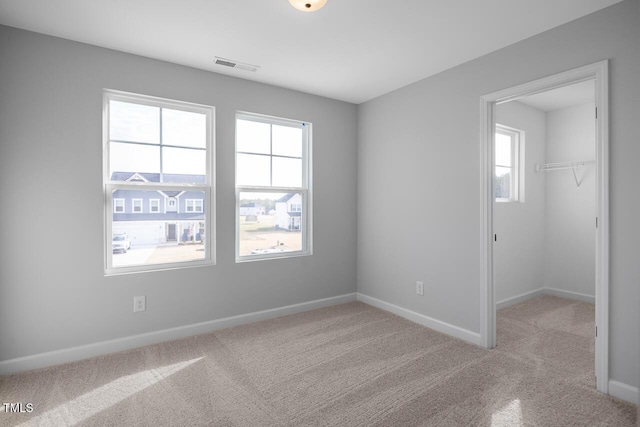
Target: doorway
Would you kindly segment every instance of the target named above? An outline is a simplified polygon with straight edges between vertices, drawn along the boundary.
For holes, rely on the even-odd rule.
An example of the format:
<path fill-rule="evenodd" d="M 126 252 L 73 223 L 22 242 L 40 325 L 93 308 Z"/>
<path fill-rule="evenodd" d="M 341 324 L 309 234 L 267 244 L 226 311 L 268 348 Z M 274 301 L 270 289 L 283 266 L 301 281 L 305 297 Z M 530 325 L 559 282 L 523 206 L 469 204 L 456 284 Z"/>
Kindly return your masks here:
<path fill-rule="evenodd" d="M 596 388 L 601 392 L 608 393 L 608 268 L 609 262 L 608 243 L 608 94 L 608 61 L 597 63 L 489 94 L 481 97 L 481 215 L 482 219 L 481 240 L 482 247 L 481 282 L 481 343 L 489 349 L 496 346 L 496 303 L 494 246 L 498 237 L 494 228 L 494 203 L 496 192 L 494 177 L 496 106 L 537 94 L 583 82 L 592 81 L 595 88 L 596 125 L 595 140 L 595 218 L 593 218 L 595 230 L 595 315 L 596 319 L 595 360 Z M 574 178 L 579 185 L 578 175 Z"/>

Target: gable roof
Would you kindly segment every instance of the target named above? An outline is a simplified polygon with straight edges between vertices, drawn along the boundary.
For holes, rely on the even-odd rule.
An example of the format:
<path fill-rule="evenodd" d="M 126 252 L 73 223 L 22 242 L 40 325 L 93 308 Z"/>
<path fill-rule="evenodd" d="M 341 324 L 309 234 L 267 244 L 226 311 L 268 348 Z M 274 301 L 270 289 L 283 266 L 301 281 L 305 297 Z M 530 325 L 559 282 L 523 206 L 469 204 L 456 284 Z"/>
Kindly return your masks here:
<path fill-rule="evenodd" d="M 205 214 L 200 212 L 183 212 L 179 213 L 175 212 L 169 212 L 165 213 L 113 213 L 113 221 L 115 222 L 124 221 L 122 222 L 145 221 L 203 221 L 205 218 Z"/>
<path fill-rule="evenodd" d="M 289 193 L 277 200 L 276 199 L 276 203 L 285 202 L 286 202 L 292 198 L 293 196 L 297 194 L 298 193 Z"/>
<path fill-rule="evenodd" d="M 111 177 L 111 181 L 124 182 L 129 181 L 133 181 L 160 182 L 160 173 L 135 172 L 117 171 L 112 173 Z M 204 184 L 206 181 L 206 175 L 190 174 L 171 174 L 165 173 L 163 176 L 163 182 L 167 183 L 184 184 Z"/>

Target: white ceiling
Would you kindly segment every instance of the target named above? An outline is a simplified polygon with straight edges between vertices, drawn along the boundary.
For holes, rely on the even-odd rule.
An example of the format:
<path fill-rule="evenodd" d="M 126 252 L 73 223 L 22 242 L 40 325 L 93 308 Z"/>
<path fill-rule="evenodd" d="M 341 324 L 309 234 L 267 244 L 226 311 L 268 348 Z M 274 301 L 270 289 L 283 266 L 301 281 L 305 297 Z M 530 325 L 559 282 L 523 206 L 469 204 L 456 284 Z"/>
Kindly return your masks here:
<path fill-rule="evenodd" d="M 311 13 L 298 12 L 285 0 L 0 0 L 0 24 L 24 29 L 225 74 L 355 103 L 360 103 L 616 3 L 622 0 L 365 0 L 329 0 L 322 10 Z M 215 56 L 261 66 L 255 73 L 214 65 Z"/>
<path fill-rule="evenodd" d="M 517 101 L 540 110 L 547 112 L 572 106 L 582 105 L 591 102 L 595 102 L 595 82 L 591 80 L 583 82 L 528 96 Z"/>

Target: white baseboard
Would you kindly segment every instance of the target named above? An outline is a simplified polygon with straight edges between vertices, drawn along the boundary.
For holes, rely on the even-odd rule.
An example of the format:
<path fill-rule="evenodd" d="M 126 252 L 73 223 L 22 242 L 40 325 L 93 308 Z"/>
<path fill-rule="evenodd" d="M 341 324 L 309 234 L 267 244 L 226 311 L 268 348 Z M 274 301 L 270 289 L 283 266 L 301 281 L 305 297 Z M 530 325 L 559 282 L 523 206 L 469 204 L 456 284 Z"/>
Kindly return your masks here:
<path fill-rule="evenodd" d="M 481 345 L 480 340 L 480 334 L 446 323 L 398 306 L 361 293 L 357 293 L 357 300 L 400 316 L 414 322 L 438 331 L 477 345 Z M 588 295 L 581 294 L 565 291 L 554 292 L 559 290 L 543 288 L 507 299 L 497 303 L 499 309 L 501 303 L 504 307 L 544 294 L 548 294 L 575 300 L 576 299 L 589 302 Z M 638 388 L 624 383 L 613 380 L 609 380 L 608 385 L 610 395 L 619 399 L 636 404 L 640 404 L 640 392 Z M 553 292 L 546 292 L 550 290 Z"/>
<path fill-rule="evenodd" d="M 353 293 L 323 299 L 209 321 L 101 342 L 6 360 L 0 362 L 0 375 L 8 375 L 24 371 L 75 361 L 92 357 L 135 348 L 170 340 L 182 338 L 235 326 L 353 301 L 357 300 L 390 312 L 417 323 L 474 344 L 480 345 L 480 334 L 446 323 L 361 293 Z M 638 388 L 613 380 L 609 380 L 609 395 L 636 404 L 640 404 L 640 393 Z M 515 299 L 536 296 L 538 290 L 499 302 L 498 304 L 508 303 Z M 560 291 L 560 296 L 566 295 L 567 291 Z"/>
<path fill-rule="evenodd" d="M 595 296 L 591 295 L 585 294 L 553 288 L 545 287 L 502 300 L 496 303 L 496 309 L 506 308 L 507 307 L 545 294 L 567 299 L 576 300 L 595 304 Z"/>
<path fill-rule="evenodd" d="M 339 296 L 322 299 L 271 309 L 229 317 L 132 336 L 64 349 L 0 361 L 0 375 L 8 375 L 19 372 L 75 361 L 92 357 L 140 347 L 166 341 L 205 333 L 230 327 L 297 313 L 314 309 L 355 301 L 357 297 L 356 292 Z"/>
<path fill-rule="evenodd" d="M 357 300 L 381 309 L 390 312 L 414 322 L 451 336 L 458 338 L 476 345 L 481 345 L 480 334 L 437 320 L 416 312 L 398 306 L 361 293 L 357 293 Z"/>
<path fill-rule="evenodd" d="M 523 302 L 529 299 L 537 297 L 545 294 L 545 288 L 540 288 L 535 290 L 525 293 L 512 297 L 502 300 L 496 303 L 496 309 L 500 309 L 505 308 L 509 306 Z"/>
<path fill-rule="evenodd" d="M 576 292 L 568 291 L 554 288 L 544 287 L 545 294 L 559 297 L 568 299 L 577 300 L 590 303 L 595 305 L 595 296 Z"/>
<path fill-rule="evenodd" d="M 638 387 L 631 386 L 627 384 L 613 380 L 609 380 L 609 394 L 614 397 L 638 405 L 640 405 L 640 391 Z"/>

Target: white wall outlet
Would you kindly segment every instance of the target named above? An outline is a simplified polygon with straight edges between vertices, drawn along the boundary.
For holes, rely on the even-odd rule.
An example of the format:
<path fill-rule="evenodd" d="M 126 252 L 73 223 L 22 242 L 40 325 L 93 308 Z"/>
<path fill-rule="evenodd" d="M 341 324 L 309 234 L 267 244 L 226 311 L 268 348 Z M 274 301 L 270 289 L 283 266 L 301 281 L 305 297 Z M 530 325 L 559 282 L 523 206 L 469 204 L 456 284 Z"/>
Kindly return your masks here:
<path fill-rule="evenodd" d="M 416 294 L 421 295 L 421 296 L 424 295 L 424 286 L 423 282 L 419 281 L 417 281 L 416 284 Z"/>
<path fill-rule="evenodd" d="M 132 311 L 136 312 L 145 311 L 146 309 L 146 297 L 144 296 L 137 296 L 135 297 L 134 298 L 134 310 Z"/>

